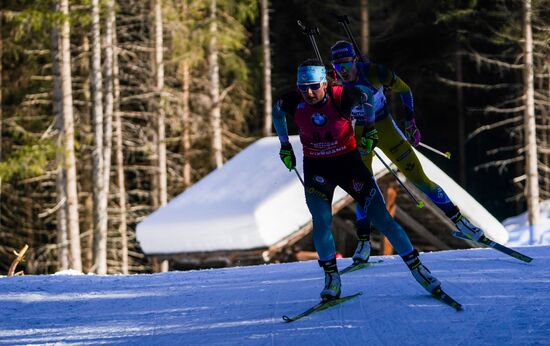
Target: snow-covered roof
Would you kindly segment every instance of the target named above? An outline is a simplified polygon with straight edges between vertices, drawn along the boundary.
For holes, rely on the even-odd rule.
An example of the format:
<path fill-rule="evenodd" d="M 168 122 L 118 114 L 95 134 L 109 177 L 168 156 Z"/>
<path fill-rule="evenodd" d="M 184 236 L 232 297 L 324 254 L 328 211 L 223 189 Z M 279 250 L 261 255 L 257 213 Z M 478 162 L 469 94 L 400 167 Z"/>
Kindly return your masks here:
<path fill-rule="evenodd" d="M 303 186 L 294 172 L 289 172 L 278 159 L 279 142 L 277 137 L 267 137 L 259 140 L 240 152 L 218 169 L 214 171 L 147 217 L 137 225 L 137 237 L 145 254 L 167 254 L 224 250 L 242 250 L 268 247 L 291 235 L 311 220 L 304 198 Z M 427 174 L 446 191 L 467 217 L 486 230 L 489 236 L 500 242 L 507 242 L 507 234 L 502 225 L 474 199 L 434 164 L 422 155 L 418 153 Z M 302 163 L 302 148 L 298 136 L 291 136 L 290 140 L 296 153 L 299 173 L 303 178 Z M 338 187 L 335 193 L 333 204 L 346 197 L 346 193 Z M 376 176 L 386 168 L 377 160 L 374 160 L 373 167 Z M 377 152 L 385 158 L 382 152 Z"/>

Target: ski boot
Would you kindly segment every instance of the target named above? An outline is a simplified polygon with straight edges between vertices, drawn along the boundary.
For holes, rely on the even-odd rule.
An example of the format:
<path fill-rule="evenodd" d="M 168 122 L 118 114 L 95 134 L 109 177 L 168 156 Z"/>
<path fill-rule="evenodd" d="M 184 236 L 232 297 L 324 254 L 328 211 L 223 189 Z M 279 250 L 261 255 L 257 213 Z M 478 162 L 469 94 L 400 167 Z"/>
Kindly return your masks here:
<path fill-rule="evenodd" d="M 432 275 L 430 271 L 422 264 L 418 256 L 419 256 L 418 252 L 416 249 L 408 255 L 402 256 L 403 260 L 409 268 L 413 276 L 416 280 L 421 285 L 430 293 L 433 294 L 435 290 L 441 286 L 440 281 Z"/>
<path fill-rule="evenodd" d="M 352 258 L 354 263 L 364 263 L 368 262 L 370 256 L 371 248 L 370 240 L 367 236 L 367 238 L 359 238 L 356 250 L 355 251 Z"/>
<path fill-rule="evenodd" d="M 321 292 L 320 296 L 323 301 L 333 300 L 339 298 L 341 293 L 341 282 L 336 263 L 336 259 L 326 261 L 319 261 L 319 265 L 324 268 L 325 276 L 325 284 L 324 288 Z"/>
<path fill-rule="evenodd" d="M 457 210 L 449 217 L 458 229 L 457 233 L 461 233 L 464 237 L 473 241 L 478 241 L 483 235 L 484 237 L 484 232 L 480 228 L 475 226 Z M 460 236 L 460 234 L 457 235 Z"/>

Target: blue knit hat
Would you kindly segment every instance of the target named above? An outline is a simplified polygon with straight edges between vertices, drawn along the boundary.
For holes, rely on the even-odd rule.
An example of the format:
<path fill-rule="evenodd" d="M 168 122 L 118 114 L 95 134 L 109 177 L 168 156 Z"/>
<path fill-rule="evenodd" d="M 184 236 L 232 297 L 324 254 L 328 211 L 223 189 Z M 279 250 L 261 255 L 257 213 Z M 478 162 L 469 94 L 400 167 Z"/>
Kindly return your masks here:
<path fill-rule="evenodd" d="M 331 57 L 333 61 L 336 60 L 349 57 L 354 58 L 357 56 L 354 49 L 352 44 L 350 42 L 344 41 L 337 41 L 331 48 Z"/>

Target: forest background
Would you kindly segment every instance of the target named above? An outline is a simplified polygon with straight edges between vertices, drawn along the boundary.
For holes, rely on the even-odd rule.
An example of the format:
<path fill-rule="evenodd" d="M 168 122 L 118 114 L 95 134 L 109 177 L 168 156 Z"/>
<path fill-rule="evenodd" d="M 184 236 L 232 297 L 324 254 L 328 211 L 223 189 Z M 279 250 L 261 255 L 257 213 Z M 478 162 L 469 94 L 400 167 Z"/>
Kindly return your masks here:
<path fill-rule="evenodd" d="M 327 64 L 330 45 L 347 36 L 333 14 L 348 14 L 353 32 L 368 59 L 392 68 L 413 90 L 418 125 L 425 143 L 452 154 L 451 161 L 420 148 L 500 220 L 535 206 L 550 194 L 549 164 L 550 92 L 550 0 L 357 1 L 177 0 L 55 0 L 19 1 L 3 0 L 0 9 L 0 135 L 0 273 L 7 272 L 16 251 L 26 244 L 30 245 L 23 267 L 26 273 L 49 273 L 68 268 L 101 274 L 146 272 L 152 269 L 135 240 L 135 224 L 257 139 L 272 134 L 270 115 L 272 99 L 295 84 L 295 69 L 301 61 L 315 56 L 307 37 L 301 33 L 296 20 L 319 28 L 318 46 Z M 398 97 L 391 97 L 391 109 L 399 125 L 405 115 Z"/>

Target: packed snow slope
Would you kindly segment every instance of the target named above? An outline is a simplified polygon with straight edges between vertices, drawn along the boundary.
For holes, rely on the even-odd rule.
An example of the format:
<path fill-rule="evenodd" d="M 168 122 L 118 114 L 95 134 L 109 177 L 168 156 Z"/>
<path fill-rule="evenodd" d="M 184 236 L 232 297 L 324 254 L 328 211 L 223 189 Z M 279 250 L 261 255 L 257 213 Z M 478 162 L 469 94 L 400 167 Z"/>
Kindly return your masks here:
<path fill-rule="evenodd" d="M 280 316 L 295 314 L 318 302 L 318 295 L 323 284 L 323 274 L 315 261 L 284 264 L 146 275 L 78 276 L 59 275 L 0 278 L 0 303 L 3 309 L 0 324 L 0 345 L 69 344 L 95 345 L 102 344 L 163 345 L 434 345 L 550 345 L 550 246 L 519 248 L 522 252 L 535 258 L 531 264 L 524 263 L 491 249 L 462 250 L 422 254 L 423 261 L 442 282 L 445 290 L 464 305 L 465 311 L 458 312 L 429 296 L 414 280 L 398 256 L 383 257 L 383 263 L 343 276 L 343 295 L 364 291 L 360 297 L 293 323 L 284 323 Z M 338 261 L 341 268 L 350 263 L 350 258 Z"/>

